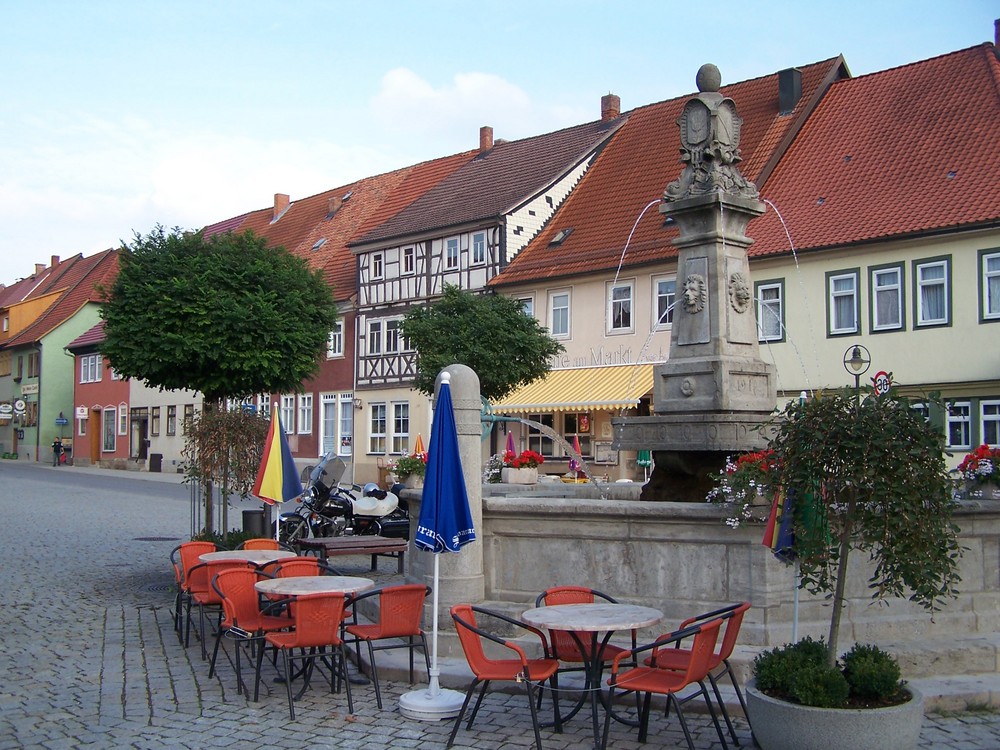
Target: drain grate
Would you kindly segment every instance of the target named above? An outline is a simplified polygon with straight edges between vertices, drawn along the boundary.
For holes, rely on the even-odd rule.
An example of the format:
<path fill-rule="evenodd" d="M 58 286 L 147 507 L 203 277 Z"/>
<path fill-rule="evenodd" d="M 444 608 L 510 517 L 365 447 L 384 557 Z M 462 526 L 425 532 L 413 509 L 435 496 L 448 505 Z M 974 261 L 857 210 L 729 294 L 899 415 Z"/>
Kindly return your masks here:
<path fill-rule="evenodd" d="M 180 538 L 175 537 L 157 536 L 151 536 L 147 537 L 138 537 L 133 539 L 136 541 L 160 542 L 163 541 L 180 541 Z"/>
<path fill-rule="evenodd" d="M 140 589 L 143 591 L 153 593 L 157 593 L 172 592 L 175 588 L 173 584 L 167 583 L 156 583 L 152 584 L 147 584 Z"/>

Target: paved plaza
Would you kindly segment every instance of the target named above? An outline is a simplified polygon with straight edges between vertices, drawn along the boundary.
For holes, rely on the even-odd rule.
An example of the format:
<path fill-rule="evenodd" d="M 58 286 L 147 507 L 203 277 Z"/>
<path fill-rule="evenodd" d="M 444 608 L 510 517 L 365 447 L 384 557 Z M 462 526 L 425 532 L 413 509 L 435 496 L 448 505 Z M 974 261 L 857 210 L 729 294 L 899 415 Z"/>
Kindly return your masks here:
<path fill-rule="evenodd" d="M 371 685 L 354 686 L 355 713 L 348 715 L 344 694 L 330 694 L 319 679 L 296 705 L 296 721 L 289 721 L 284 688 L 272 681 L 276 673 L 268 666 L 262 698 L 255 704 L 239 694 L 228 650 L 212 680 L 196 642 L 185 650 L 174 633 L 171 610 L 173 595 L 168 552 L 190 533 L 190 509 L 187 490 L 175 477 L 19 464 L 0 462 L 0 547 L 5 593 L 0 611 L 3 677 L 0 683 L 0 750 L 19 748 L 332 748 L 444 748 L 452 722 L 419 722 L 402 717 L 396 709 L 399 696 L 411 687 L 398 681 L 383 680 L 384 710 L 378 710 Z M 472 730 L 460 729 L 456 747 L 497 749 L 530 747 L 534 743 L 524 694 L 489 695 Z M 1000 715 L 990 712 L 967 712 L 946 716 L 929 714 L 923 728 L 921 747 L 960 750 L 1000 747 Z M 684 738 L 675 719 L 665 723 L 661 713 L 652 718 L 649 742 L 638 745 L 634 729 L 613 724 L 610 745 L 615 748 L 684 747 Z M 578 716 L 560 734 L 543 729 L 543 746 L 557 750 L 588 747 L 591 725 Z M 705 717 L 692 712 L 690 721 L 698 749 L 720 746 L 713 727 Z M 344 573 L 368 575 L 368 557 L 345 558 Z M 751 746 L 748 726 L 738 721 L 740 745 Z M 387 560 L 376 577 L 389 581 L 396 566 Z"/>

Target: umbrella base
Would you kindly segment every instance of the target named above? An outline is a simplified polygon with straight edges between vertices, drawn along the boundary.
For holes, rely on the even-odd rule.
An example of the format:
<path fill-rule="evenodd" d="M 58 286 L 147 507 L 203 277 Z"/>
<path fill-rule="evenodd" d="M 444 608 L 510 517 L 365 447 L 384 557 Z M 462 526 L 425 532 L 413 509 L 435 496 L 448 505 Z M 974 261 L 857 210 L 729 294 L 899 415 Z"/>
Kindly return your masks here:
<path fill-rule="evenodd" d="M 402 715 L 408 718 L 424 721 L 434 721 L 453 718 L 457 716 L 461 710 L 464 700 L 464 695 L 460 692 L 448 689 L 439 689 L 436 695 L 432 695 L 429 688 L 409 692 L 402 695 L 399 700 L 399 708 Z"/>

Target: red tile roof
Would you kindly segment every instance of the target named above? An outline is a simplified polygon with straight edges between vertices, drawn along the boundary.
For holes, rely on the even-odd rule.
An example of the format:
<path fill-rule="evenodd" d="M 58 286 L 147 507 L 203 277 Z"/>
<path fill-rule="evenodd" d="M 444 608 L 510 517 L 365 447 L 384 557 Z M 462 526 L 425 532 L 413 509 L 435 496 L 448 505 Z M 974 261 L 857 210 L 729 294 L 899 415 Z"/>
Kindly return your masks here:
<path fill-rule="evenodd" d="M 679 161 L 680 139 L 676 120 L 691 94 L 676 99 L 637 108 L 627 114 L 628 121 L 614 136 L 550 222 L 491 284 L 496 285 L 561 277 L 616 268 L 637 217 L 649 203 L 660 199 L 666 186 L 680 175 L 682 166 Z M 734 100 L 743 121 L 741 141 L 742 173 L 755 181 L 772 159 L 776 150 L 795 129 L 830 81 L 848 73 L 840 57 L 801 67 L 802 97 L 789 115 L 779 115 L 777 74 L 722 87 L 722 93 Z M 635 228 L 623 265 L 641 264 L 677 254 L 669 242 L 677 236 L 675 228 L 665 228 L 655 205 L 650 207 Z M 555 232 L 571 226 L 574 232 L 558 246 L 548 246 Z"/>
<path fill-rule="evenodd" d="M 994 45 L 986 44 L 834 84 L 761 191 L 763 197 L 773 202 L 785 220 L 797 251 L 820 248 L 997 223 L 1000 213 L 1000 66 Z M 756 240 L 750 251 L 755 256 L 790 252 L 788 240 L 775 212 L 769 207 L 768 213 L 749 224 L 748 234 Z"/>
<path fill-rule="evenodd" d="M 623 124 L 623 118 L 593 122 L 534 137 L 513 141 L 497 141 L 491 149 L 478 154 L 435 187 L 429 190 L 408 207 L 357 239 L 352 245 L 378 243 L 419 233 L 502 216 L 558 179 L 606 140 Z"/>
<path fill-rule="evenodd" d="M 3 344 L 5 348 L 12 348 L 37 342 L 71 317 L 89 302 L 99 302 L 102 298 L 101 288 L 110 288 L 118 269 L 118 250 L 110 249 L 85 258 L 79 258 L 64 274 L 60 274 L 60 283 L 66 290 L 56 303 L 51 306 L 31 324 Z"/>
<path fill-rule="evenodd" d="M 342 301 L 349 299 L 356 291 L 355 257 L 346 244 L 367 227 L 375 226 L 407 206 L 473 156 L 475 152 L 469 151 L 366 178 L 291 203 L 277 221 L 273 221 L 273 206 L 251 212 L 207 226 L 202 231 L 207 236 L 228 231 L 243 231 L 250 229 L 267 240 L 271 247 L 283 246 L 290 252 L 307 260 L 312 268 L 321 269 L 334 288 L 335 299 Z M 340 207 L 331 215 L 330 209 L 331 199 L 341 199 Z"/>
<path fill-rule="evenodd" d="M 91 328 L 66 345 L 66 349 L 71 351 L 84 349 L 102 343 L 106 339 L 105 330 L 105 325 L 106 321 L 102 320 Z"/>

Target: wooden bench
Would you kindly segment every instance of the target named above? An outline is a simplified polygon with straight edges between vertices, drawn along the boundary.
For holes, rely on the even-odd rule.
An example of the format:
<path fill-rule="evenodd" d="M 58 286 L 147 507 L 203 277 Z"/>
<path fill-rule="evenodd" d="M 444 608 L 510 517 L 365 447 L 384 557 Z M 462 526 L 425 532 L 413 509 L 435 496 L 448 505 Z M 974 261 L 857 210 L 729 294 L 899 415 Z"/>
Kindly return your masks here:
<path fill-rule="evenodd" d="M 408 540 L 376 536 L 338 536 L 340 537 L 314 538 L 297 540 L 294 544 L 300 554 L 315 553 L 324 561 L 333 556 L 371 554 L 371 571 L 377 571 L 377 560 L 378 556 L 394 557 L 397 561 L 397 572 L 402 575 L 404 568 L 404 555 L 408 547 Z"/>

